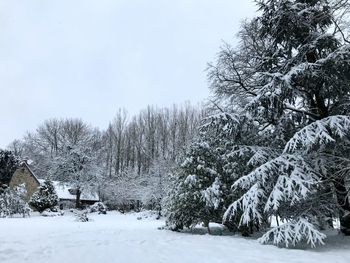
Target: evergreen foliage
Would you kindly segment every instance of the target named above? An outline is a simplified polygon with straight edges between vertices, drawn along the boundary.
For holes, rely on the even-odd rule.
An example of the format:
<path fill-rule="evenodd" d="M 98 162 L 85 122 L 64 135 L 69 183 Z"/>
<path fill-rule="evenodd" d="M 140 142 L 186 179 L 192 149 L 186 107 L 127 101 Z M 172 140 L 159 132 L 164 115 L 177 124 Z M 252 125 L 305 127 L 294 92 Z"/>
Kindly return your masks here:
<path fill-rule="evenodd" d="M 243 125 L 238 129 L 241 122 L 238 116 L 225 113 L 219 113 L 205 119 L 197 138 L 188 148 L 184 160 L 177 172 L 174 182 L 174 186 L 168 198 L 167 217 L 167 222 L 170 227 L 177 230 L 186 227 L 191 227 L 203 222 L 206 227 L 211 222 L 224 223 L 231 231 L 239 231 L 246 236 L 254 225 L 252 224 L 248 227 L 239 225 L 239 216 L 227 218 L 223 221 L 223 216 L 226 210 L 233 200 L 239 197 L 242 192 L 231 192 L 231 186 L 246 169 L 236 157 L 238 155 L 247 161 L 251 158 L 251 165 L 253 165 L 255 156 L 249 146 L 245 149 L 239 149 L 229 142 L 229 138 L 240 138 L 241 141 L 250 140 L 250 135 L 253 136 L 254 126 L 247 127 Z M 246 134 L 243 138 L 242 133 Z"/>
<path fill-rule="evenodd" d="M 211 221 L 221 222 L 220 211 L 220 207 L 222 210 L 221 185 L 218 174 L 219 172 L 218 167 L 219 165 L 216 151 L 207 143 L 199 140 L 192 143 L 186 155 L 187 156 L 180 168 L 178 174 L 174 189 L 171 194 L 169 207 L 168 224 L 176 230 L 186 227 L 191 227 L 203 221 L 207 227 Z"/>
<path fill-rule="evenodd" d="M 238 221 L 240 226 L 250 227 L 250 232 L 267 228 L 266 219 L 273 216 L 279 218 L 283 224 L 270 230 L 259 240 L 264 243 L 286 246 L 294 246 L 302 241 L 312 246 L 324 243 L 325 235 L 319 230 L 330 224 L 331 218 L 340 218 L 342 233 L 350 234 L 349 174 L 350 126 L 349 108 L 350 104 L 350 46 L 337 25 L 341 17 L 336 17 L 342 7 L 334 2 L 325 0 L 308 1 L 300 0 L 258 0 L 257 3 L 261 16 L 243 23 L 239 36 L 241 40 L 239 46 L 235 49 L 227 45 L 220 51 L 217 61 L 209 66 L 210 85 L 215 97 L 216 114 L 207 119 L 202 129 L 206 134 L 201 143 L 210 145 L 200 156 L 214 152 L 215 159 L 212 163 L 206 162 L 211 167 L 221 167 L 210 177 L 210 183 L 233 180 L 232 184 L 223 187 L 229 191 L 221 196 L 221 200 L 231 200 L 230 204 L 221 206 L 227 210 L 222 214 L 223 222 Z M 189 209 L 198 210 L 197 206 L 204 207 L 204 198 L 197 193 L 206 189 L 210 184 L 201 183 L 209 176 L 190 169 L 186 170 L 182 168 L 173 199 Z M 184 214 L 179 222 L 197 222 L 201 220 L 214 221 L 218 220 L 207 211 L 201 210 L 204 215 L 193 220 L 194 213 Z M 188 198 L 195 193 L 197 198 Z M 175 206 L 170 211 L 177 211 Z"/>
<path fill-rule="evenodd" d="M 0 149 L 0 184 L 6 184 L 8 185 L 11 179 L 13 174 L 19 165 L 19 160 L 11 151 L 5 150 Z"/>
<path fill-rule="evenodd" d="M 54 209 L 58 204 L 58 197 L 52 182 L 48 179 L 46 179 L 39 187 L 37 191 L 33 194 L 29 202 L 29 205 L 36 209 L 37 211 L 42 212 L 47 209 Z"/>

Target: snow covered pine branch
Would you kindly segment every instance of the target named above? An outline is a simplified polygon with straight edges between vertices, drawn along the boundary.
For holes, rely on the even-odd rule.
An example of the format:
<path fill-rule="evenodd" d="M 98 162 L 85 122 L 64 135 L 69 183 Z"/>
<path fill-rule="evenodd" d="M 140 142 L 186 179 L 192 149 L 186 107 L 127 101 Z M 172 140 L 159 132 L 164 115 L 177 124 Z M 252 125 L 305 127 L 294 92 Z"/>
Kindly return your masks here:
<path fill-rule="evenodd" d="M 329 179 L 329 174 L 321 173 L 326 169 L 319 169 L 317 159 L 314 159 L 315 151 L 320 155 L 328 149 L 329 144 L 333 143 L 338 139 L 349 139 L 350 125 L 350 116 L 339 116 L 330 117 L 314 122 L 297 132 L 287 143 L 281 155 L 261 165 L 247 175 L 240 178 L 233 185 L 234 189 L 238 188 L 247 189 L 246 193 L 230 205 L 224 216 L 224 221 L 228 220 L 241 211 L 241 224 L 248 224 L 255 220 L 261 222 L 264 215 L 278 217 L 285 223 L 270 230 L 259 241 L 263 243 L 272 243 L 278 245 L 284 244 L 285 246 L 294 245 L 301 241 L 305 241 L 312 246 L 323 243 L 326 236 L 319 231 L 319 221 L 329 216 L 325 214 L 318 215 L 313 211 L 318 208 L 308 209 L 312 198 L 321 198 L 314 193 L 325 191 L 335 185 Z M 336 200 L 331 196 L 328 204 L 323 205 L 331 207 Z M 333 165 L 328 163 L 329 168 Z M 337 191 L 333 189 L 332 193 Z"/>

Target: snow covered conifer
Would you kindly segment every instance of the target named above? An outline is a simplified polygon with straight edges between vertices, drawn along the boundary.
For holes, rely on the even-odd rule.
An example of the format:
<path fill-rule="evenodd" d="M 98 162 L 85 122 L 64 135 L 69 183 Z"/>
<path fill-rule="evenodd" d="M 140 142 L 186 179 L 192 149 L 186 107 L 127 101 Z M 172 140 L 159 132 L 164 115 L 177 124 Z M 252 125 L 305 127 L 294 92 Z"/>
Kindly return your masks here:
<path fill-rule="evenodd" d="M 203 221 L 207 227 L 210 221 L 221 222 L 221 216 L 220 209 L 222 205 L 220 186 L 221 183 L 218 176 L 218 164 L 217 155 L 214 149 L 206 142 L 199 139 L 191 144 L 188 151 L 175 179 L 175 185 L 169 199 L 168 210 L 168 224 L 175 229 L 181 229 L 184 227 L 191 227 Z"/>
<path fill-rule="evenodd" d="M 42 212 L 47 209 L 51 209 L 58 205 L 58 197 L 54 187 L 52 181 L 48 179 L 46 179 L 39 187 L 37 191 L 33 194 L 29 202 L 29 205 L 36 209 L 37 211 Z"/>
<path fill-rule="evenodd" d="M 183 162 L 177 172 L 174 186 L 169 198 L 168 209 L 168 223 L 175 228 L 190 227 L 202 222 L 207 226 L 209 222 L 213 222 L 224 223 L 231 231 L 239 231 L 247 233 L 247 227 L 239 227 L 239 218 L 231 218 L 222 222 L 222 218 L 225 211 L 232 201 L 238 195 L 230 190 L 232 184 L 243 171 L 243 166 L 239 167 L 234 157 L 239 152 L 229 143 L 227 138 L 240 137 L 241 133 L 237 128 L 240 122 L 239 117 L 226 113 L 219 113 L 204 120 L 204 124 L 200 128 L 199 135 L 189 147 Z M 246 152 L 252 153 L 248 149 Z"/>
<path fill-rule="evenodd" d="M 260 149 L 254 155 L 246 164 L 255 164 L 245 171 L 233 185 L 233 191 L 246 191 L 230 205 L 225 214 L 223 221 L 241 215 L 241 225 L 247 225 L 253 222 L 261 222 L 266 215 L 275 216 L 281 219 L 285 224 L 271 230 L 260 240 L 264 243 L 270 242 L 274 244 L 295 245 L 299 242 L 305 241 L 311 245 L 322 244 L 325 237 L 319 230 L 331 217 L 340 217 L 342 233 L 350 234 L 350 208 L 347 182 L 349 177 L 350 129 L 349 121 L 350 105 L 350 49 L 349 42 L 336 23 L 338 18 L 334 16 L 342 6 L 333 5 L 336 1 L 319 0 L 313 1 L 291 0 L 261 0 L 257 2 L 262 15 L 244 24 L 240 33 L 241 41 L 237 51 L 227 46 L 220 52 L 217 63 L 211 66 L 209 74 L 212 89 L 217 99 L 227 105 L 233 104 L 234 111 L 238 113 L 249 122 L 258 125 L 258 133 L 263 144 L 256 144 L 253 139 L 244 146 L 237 136 L 228 141 L 239 149 Z"/>

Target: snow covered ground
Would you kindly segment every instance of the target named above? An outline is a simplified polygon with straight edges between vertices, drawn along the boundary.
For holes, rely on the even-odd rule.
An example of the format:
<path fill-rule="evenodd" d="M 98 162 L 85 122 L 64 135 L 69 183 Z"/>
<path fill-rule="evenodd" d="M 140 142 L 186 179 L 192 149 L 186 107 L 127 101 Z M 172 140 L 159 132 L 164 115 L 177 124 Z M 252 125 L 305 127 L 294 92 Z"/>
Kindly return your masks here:
<path fill-rule="evenodd" d="M 29 218 L 16 218 L 0 219 L 0 263 L 10 262 L 19 263 L 23 262 L 68 263 L 95 263 L 99 262 L 108 263 L 112 262 L 143 263 L 172 262 L 176 263 L 189 262 L 213 263 L 236 262 L 242 263 L 265 262 L 271 263 L 278 262 L 336 263 L 341 262 L 350 262 L 350 238 L 340 237 L 331 237 L 327 245 L 321 248 L 304 250 L 294 249 L 282 249 L 271 246 L 259 245 L 255 239 L 249 239 L 236 236 L 215 236 L 181 233 L 157 229 L 164 225 L 164 221 L 158 221 L 150 217 L 139 220 L 140 214 L 129 214 L 125 215 L 115 212 L 111 212 L 106 215 L 90 215 L 92 222 L 76 222 L 74 217 L 71 213 L 61 217 L 49 217 L 33 216 Z"/>

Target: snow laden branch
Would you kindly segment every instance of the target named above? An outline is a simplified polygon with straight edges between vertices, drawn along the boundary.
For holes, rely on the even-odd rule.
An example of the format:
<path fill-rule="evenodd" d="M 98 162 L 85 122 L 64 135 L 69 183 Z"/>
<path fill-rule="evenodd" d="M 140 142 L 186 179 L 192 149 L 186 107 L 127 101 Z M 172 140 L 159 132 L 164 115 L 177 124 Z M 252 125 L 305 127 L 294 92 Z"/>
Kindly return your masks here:
<path fill-rule="evenodd" d="M 262 185 L 266 185 L 279 175 L 283 174 L 283 175 L 296 177 L 303 173 L 307 172 L 310 174 L 314 174 L 314 172 L 310 165 L 309 166 L 302 156 L 298 156 L 289 154 L 284 154 L 267 162 L 263 164 L 247 175 L 240 178 L 233 184 L 233 188 L 239 187 L 244 189 L 248 189 L 254 184 L 258 181 L 262 183 Z"/>
<path fill-rule="evenodd" d="M 222 197 L 221 188 L 222 183 L 218 177 L 216 177 L 214 182 L 213 182 L 211 186 L 210 186 L 204 190 L 201 191 L 202 197 L 204 200 L 207 206 L 216 209 L 218 209 L 221 203 L 224 201 Z"/>
<path fill-rule="evenodd" d="M 247 165 L 255 166 L 260 165 L 272 159 L 273 158 L 275 158 L 281 153 L 275 149 L 272 148 L 253 145 L 254 146 L 246 145 L 238 145 L 234 147 L 234 148 L 231 152 L 227 154 L 227 157 L 242 157 L 250 155 L 250 157 L 248 161 L 247 160 Z"/>
<path fill-rule="evenodd" d="M 241 123 L 240 118 L 238 115 L 236 115 L 224 112 L 220 112 L 220 113 L 213 115 L 212 115 L 208 117 L 203 120 L 204 124 L 198 128 L 202 132 L 208 132 L 211 130 L 216 130 L 217 132 L 221 132 L 225 134 L 229 134 L 236 135 L 238 131 Z"/>
<path fill-rule="evenodd" d="M 335 141 L 337 137 L 342 138 L 349 134 L 350 128 L 350 117 L 342 115 L 336 115 L 316 121 L 308 125 L 299 131 L 289 140 L 284 149 L 284 153 L 292 153 L 298 150 L 303 150 L 309 152 L 314 146 L 324 144 L 330 143 Z"/>
<path fill-rule="evenodd" d="M 322 187 L 325 186 L 323 181 L 324 173 L 319 161 L 319 155 L 315 154 L 315 150 L 324 145 L 335 142 L 339 138 L 344 138 L 348 136 L 350 128 L 350 116 L 335 115 L 312 123 L 306 126 L 296 133 L 287 143 L 282 154 L 273 159 L 267 160 L 262 156 L 265 162 L 246 175 L 238 179 L 232 186 L 233 189 L 243 189 L 247 191 L 237 200 L 230 205 L 224 216 L 224 221 L 229 220 L 241 214 L 240 225 L 248 225 L 253 222 L 257 222 L 262 223 L 264 217 L 273 215 L 292 220 L 285 224 L 271 230 L 261 239 L 265 243 L 271 242 L 276 245 L 284 244 L 285 246 L 294 245 L 304 240 L 312 246 L 319 244 L 323 244 L 324 235 L 317 231 L 317 223 L 315 224 L 306 220 L 312 218 L 312 213 L 308 214 L 302 214 L 296 213 L 291 217 L 285 207 L 305 206 L 308 202 L 313 194 L 319 192 Z"/>
<path fill-rule="evenodd" d="M 247 225 L 255 219 L 261 222 L 262 220 L 262 213 L 259 207 L 265 198 L 266 200 L 266 194 L 259 183 L 256 183 L 241 197 L 236 201 L 231 204 L 224 214 L 223 218 L 223 222 L 227 222 L 232 220 L 239 211 L 242 211 L 243 213 L 240 220 L 240 225 Z"/>
<path fill-rule="evenodd" d="M 259 240 L 260 243 L 265 244 L 271 244 L 279 246 L 284 245 L 285 247 L 294 246 L 301 242 L 305 242 L 312 247 L 314 247 L 319 244 L 323 246 L 326 235 L 320 232 L 316 229 L 314 225 L 304 218 L 299 218 L 299 219 L 288 222 L 278 227 L 273 228 L 262 236 Z"/>
<path fill-rule="evenodd" d="M 247 175 L 240 178 L 233 184 L 232 189 L 248 189 L 248 191 L 237 200 L 230 205 L 225 214 L 224 221 L 235 216 L 237 213 L 242 212 L 241 220 L 241 224 L 247 224 L 255 219 L 261 222 L 263 212 L 270 212 L 277 211 L 282 203 L 288 202 L 292 205 L 306 199 L 310 193 L 317 184 L 319 177 L 315 170 L 303 157 L 289 154 L 284 154 L 263 164 Z"/>

